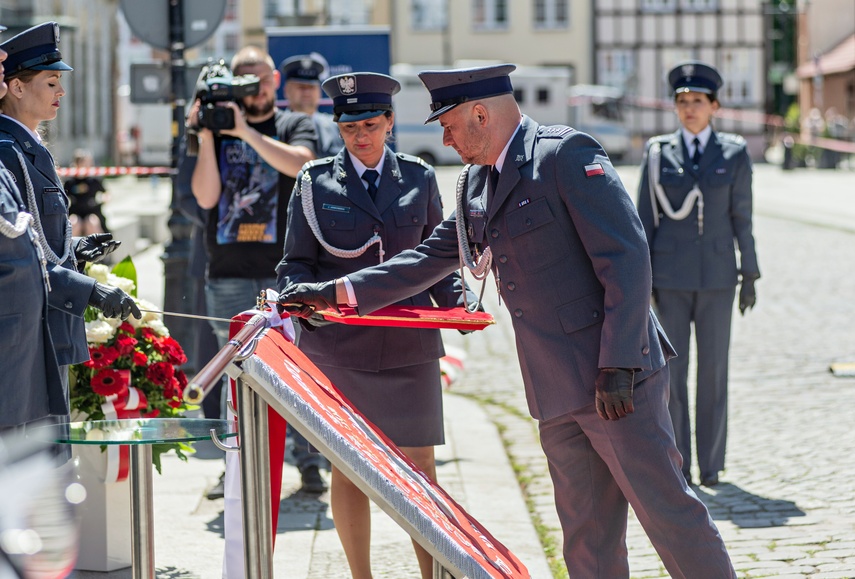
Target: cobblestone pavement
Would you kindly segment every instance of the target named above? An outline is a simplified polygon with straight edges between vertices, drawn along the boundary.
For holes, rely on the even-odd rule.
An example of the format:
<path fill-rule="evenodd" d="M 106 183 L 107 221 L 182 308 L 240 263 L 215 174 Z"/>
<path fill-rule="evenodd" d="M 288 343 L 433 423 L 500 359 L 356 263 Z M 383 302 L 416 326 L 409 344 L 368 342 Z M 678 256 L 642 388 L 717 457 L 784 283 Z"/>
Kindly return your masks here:
<path fill-rule="evenodd" d="M 855 312 L 855 173 L 848 171 L 808 171 L 784 173 L 775 167 L 758 165 L 755 174 L 755 228 L 762 278 L 757 284 L 758 304 L 745 317 L 735 316 L 731 348 L 730 417 L 727 468 L 715 488 L 694 487 L 699 497 L 706 503 L 725 540 L 740 578 L 762 577 L 827 579 L 855 577 L 855 438 L 847 411 L 849 397 L 855 389 L 855 378 L 836 377 L 828 371 L 831 362 L 855 360 L 855 341 L 852 330 Z M 535 423 L 528 417 L 508 313 L 498 305 L 492 277 L 486 291 L 486 306 L 499 322 L 488 330 L 463 337 L 449 331 L 445 342 L 466 352 L 466 371 L 452 391 L 479 400 L 498 426 L 553 564 L 554 577 L 567 577 L 561 558 L 561 538 L 546 462 L 539 447 Z M 627 536 L 633 578 L 655 578 L 668 576 L 638 522 L 632 519 Z M 444 167 L 438 171 L 441 191 L 453 192 L 457 169 Z M 634 194 L 639 174 L 636 168 L 620 168 L 627 189 Z M 446 209 L 453 206 L 452 198 L 446 198 Z"/>

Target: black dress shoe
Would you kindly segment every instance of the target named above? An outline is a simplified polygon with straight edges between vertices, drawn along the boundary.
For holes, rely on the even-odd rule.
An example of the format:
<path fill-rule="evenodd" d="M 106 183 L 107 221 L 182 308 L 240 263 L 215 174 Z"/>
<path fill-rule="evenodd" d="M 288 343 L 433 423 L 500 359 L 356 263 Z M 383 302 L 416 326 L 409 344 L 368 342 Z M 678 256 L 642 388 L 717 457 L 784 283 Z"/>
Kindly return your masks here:
<path fill-rule="evenodd" d="M 317 466 L 312 465 L 304 469 L 301 474 L 301 481 L 302 485 L 300 490 L 305 493 L 314 494 L 320 494 L 326 491 L 327 487 L 326 483 L 322 477 Z"/>
<path fill-rule="evenodd" d="M 718 473 L 707 475 L 702 476 L 701 485 L 707 487 L 711 487 L 715 486 L 719 484 L 719 480 Z"/>

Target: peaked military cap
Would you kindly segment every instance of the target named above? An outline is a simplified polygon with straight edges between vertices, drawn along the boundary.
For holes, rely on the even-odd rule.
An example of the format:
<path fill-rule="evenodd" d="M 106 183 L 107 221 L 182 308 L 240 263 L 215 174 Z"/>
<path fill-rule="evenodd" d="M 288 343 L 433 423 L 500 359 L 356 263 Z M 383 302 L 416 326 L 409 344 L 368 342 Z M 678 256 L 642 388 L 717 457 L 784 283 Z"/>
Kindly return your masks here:
<path fill-rule="evenodd" d="M 383 74 L 367 72 L 358 72 L 339 75 L 331 77 L 322 83 L 322 88 L 333 100 L 334 121 L 339 122 L 354 122 L 378 116 L 392 109 L 392 96 L 400 91 L 400 84 L 396 79 Z"/>
<path fill-rule="evenodd" d="M 305 55 L 297 55 L 283 61 L 280 68 L 284 81 L 293 80 L 306 83 L 320 84 L 327 76 L 328 65 L 323 56 L 316 52 Z"/>
<path fill-rule="evenodd" d="M 430 106 L 432 112 L 425 121 L 426 124 L 435 120 L 458 105 L 470 100 L 475 100 L 512 93 L 513 89 L 509 74 L 517 68 L 512 64 L 500 64 L 488 66 L 460 69 L 421 71 L 418 76 L 430 93 L 432 102 Z"/>
<path fill-rule="evenodd" d="M 668 74 L 668 81 L 674 91 L 674 95 L 685 92 L 698 92 L 708 94 L 715 94 L 724 82 L 716 69 L 699 61 L 686 61 L 675 66 Z"/>
<path fill-rule="evenodd" d="M 7 77 L 13 76 L 25 70 L 48 70 L 69 71 L 73 70 L 70 66 L 63 62 L 58 46 L 60 39 L 60 28 L 56 22 L 47 22 L 30 28 L 3 42 L 0 46 L 8 55 L 3 65 Z"/>

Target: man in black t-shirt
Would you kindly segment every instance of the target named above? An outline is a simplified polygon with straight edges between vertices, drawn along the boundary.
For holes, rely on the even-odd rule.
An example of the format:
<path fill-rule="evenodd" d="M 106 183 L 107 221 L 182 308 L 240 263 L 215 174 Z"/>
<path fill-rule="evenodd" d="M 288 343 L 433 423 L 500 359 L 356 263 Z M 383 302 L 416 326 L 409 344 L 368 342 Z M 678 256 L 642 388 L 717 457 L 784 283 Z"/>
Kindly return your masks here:
<path fill-rule="evenodd" d="M 233 102 L 217 103 L 234 110 L 235 128 L 214 134 L 210 129 L 198 128 L 198 154 L 191 181 L 191 188 L 199 206 L 207 212 L 205 237 L 208 256 L 205 293 L 208 316 L 227 319 L 254 306 L 256 298 L 263 289 L 277 287 L 275 268 L 283 254 L 287 207 L 296 176 L 303 164 L 315 158 L 317 139 L 313 122 L 307 115 L 279 110 L 275 106 L 275 98 L 281 79 L 271 57 L 259 47 L 249 46 L 239 51 L 231 61 L 233 75 L 255 74 L 260 80 L 259 94 L 242 98 L 240 105 Z M 228 342 L 228 323 L 211 322 L 221 347 Z M 197 125 L 200 103 L 197 99 L 188 114 L 188 125 Z M 221 490 L 217 489 L 209 498 L 219 498 Z M 313 455 L 315 461 L 321 460 L 320 455 Z M 303 473 L 306 465 L 299 465 Z"/>

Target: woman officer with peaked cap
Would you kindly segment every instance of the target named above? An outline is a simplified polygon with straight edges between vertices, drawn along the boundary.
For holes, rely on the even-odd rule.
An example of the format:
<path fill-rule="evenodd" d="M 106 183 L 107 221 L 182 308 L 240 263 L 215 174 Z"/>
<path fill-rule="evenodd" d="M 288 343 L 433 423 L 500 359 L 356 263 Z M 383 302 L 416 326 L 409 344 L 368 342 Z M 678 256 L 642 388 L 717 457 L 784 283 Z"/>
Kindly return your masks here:
<path fill-rule="evenodd" d="M 322 282 L 338 278 L 414 247 L 427 237 L 444 217 L 434 170 L 419 158 L 394 152 L 385 144 L 395 123 L 391 97 L 401 89 L 397 80 L 383 74 L 355 73 L 331 77 L 323 83 L 323 90 L 334 99 L 334 116 L 346 146 L 334 157 L 312 161 L 303 167 L 290 202 L 284 257 L 277 268 L 279 288 L 302 282 Z M 302 332 L 297 345 L 364 415 L 434 480 L 436 475 L 433 445 L 444 444 L 439 358 L 445 354 L 438 329 L 410 329 L 332 324 Z M 331 504 L 337 530 L 354 579 L 370 578 L 370 515 L 368 498 L 341 471 L 332 467 Z M 450 275 L 429 289 L 400 303 L 408 305 L 454 307 L 464 304 L 459 275 Z M 414 542 L 423 579 L 432 577 L 432 557 Z"/>
<path fill-rule="evenodd" d="M 73 69 L 62 60 L 59 48 L 59 25 L 54 22 L 47 22 L 33 27 L 4 42 L 0 46 L 8 55 L 4 64 L 7 93 L 0 101 L 0 161 L 8 170 L 17 184 L 28 212 L 32 214 L 46 260 L 50 283 L 48 319 L 50 331 L 67 397 L 67 365 L 83 362 L 89 359 L 83 316 L 87 305 L 92 305 L 102 311 L 105 316 L 126 318 L 130 315 L 140 318 L 141 314 L 132 298 L 120 289 L 98 283 L 81 272 L 84 261 L 98 261 L 115 248 L 110 233 L 72 239 L 67 204 L 52 156 L 45 147 L 38 131 L 41 122 L 55 119 L 60 107 L 60 100 L 65 94 L 61 81 L 62 73 Z"/>
<path fill-rule="evenodd" d="M 713 130 L 712 119 L 719 107 L 717 92 L 724 82 L 716 69 L 697 60 L 679 64 L 667 75 L 674 94 L 675 108 L 681 127 L 675 132 L 650 139 L 642 166 L 638 207 L 651 252 L 655 311 L 679 356 L 671 361 L 669 409 L 674 426 L 677 446 L 683 458 L 682 473 L 691 484 L 692 446 L 688 393 L 689 344 L 693 325 L 697 344 L 697 380 L 696 443 L 701 485 L 712 486 L 719 482 L 719 472 L 724 469 L 727 426 L 728 355 L 735 288 L 740 278 L 739 307 L 741 314 L 755 305 L 754 281 L 760 277 L 752 231 L 752 167 L 743 137 Z M 737 265 L 736 247 L 741 255 Z"/>

